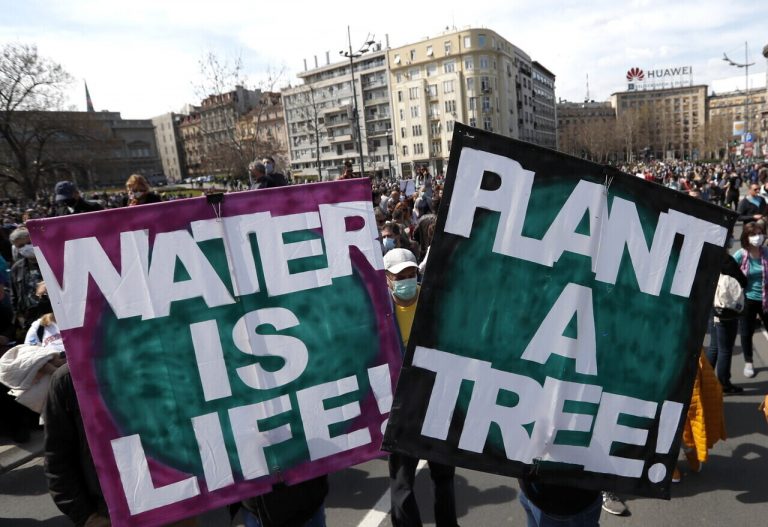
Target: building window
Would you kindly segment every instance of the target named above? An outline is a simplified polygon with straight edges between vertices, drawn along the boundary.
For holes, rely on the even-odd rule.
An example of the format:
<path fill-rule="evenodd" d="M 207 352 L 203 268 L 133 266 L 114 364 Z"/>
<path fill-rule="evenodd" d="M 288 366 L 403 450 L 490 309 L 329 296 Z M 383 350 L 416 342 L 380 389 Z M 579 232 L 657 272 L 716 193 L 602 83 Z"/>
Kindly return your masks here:
<path fill-rule="evenodd" d="M 439 121 L 435 121 L 430 124 L 431 135 L 435 136 L 440 134 L 440 130 L 441 126 Z"/>
<path fill-rule="evenodd" d="M 413 136 L 421 136 L 422 134 L 422 130 L 421 125 L 413 125 L 412 128 L 412 132 Z"/>
<path fill-rule="evenodd" d="M 446 61 L 443 63 L 444 73 L 451 73 L 455 71 L 455 61 L 453 60 L 448 60 L 450 61 Z"/>
<path fill-rule="evenodd" d="M 466 80 L 466 85 L 467 91 L 473 91 L 474 89 L 474 78 L 472 77 L 467 77 Z"/>
<path fill-rule="evenodd" d="M 419 98 L 419 88 L 417 87 L 411 87 L 413 88 L 409 88 L 409 99 L 412 100 L 418 100 Z"/>
<path fill-rule="evenodd" d="M 464 48 L 471 48 L 471 37 L 469 36 L 465 36 L 464 39 Z"/>
<path fill-rule="evenodd" d="M 445 41 L 444 43 L 444 47 L 445 55 L 450 55 L 452 50 L 452 42 L 450 41 Z"/>
<path fill-rule="evenodd" d="M 490 97 L 486 96 L 484 96 L 482 102 L 482 110 L 485 111 L 490 111 L 491 107 L 490 102 Z"/>
<path fill-rule="evenodd" d="M 469 100 L 469 109 L 472 111 L 476 110 L 476 97 L 470 97 Z"/>
<path fill-rule="evenodd" d="M 409 53 L 410 59 L 412 61 L 414 61 L 416 57 L 416 51 L 412 49 Z"/>
<path fill-rule="evenodd" d="M 428 45 L 426 49 L 426 56 L 430 57 L 433 56 L 433 47 L 430 45 Z"/>
<path fill-rule="evenodd" d="M 484 55 L 483 55 L 479 57 L 479 67 L 482 69 L 488 69 L 489 65 L 489 61 L 488 56 Z"/>
<path fill-rule="evenodd" d="M 431 155 L 435 156 L 440 154 L 442 153 L 441 142 L 441 141 L 437 140 L 439 141 L 433 141 L 431 145 Z"/>
<path fill-rule="evenodd" d="M 485 47 L 486 43 L 486 35 L 482 34 L 479 34 L 478 37 L 478 46 L 482 48 Z"/>
<path fill-rule="evenodd" d="M 433 63 L 426 65 L 426 74 L 428 78 L 437 74 L 437 65 Z"/>
<path fill-rule="evenodd" d="M 404 109 L 399 109 L 399 117 L 401 121 L 405 119 Z"/>
<path fill-rule="evenodd" d="M 473 70 L 474 66 L 474 62 L 473 57 L 470 56 L 465 58 L 464 63 L 464 67 L 465 71 L 469 71 Z"/>
<path fill-rule="evenodd" d="M 419 106 L 411 106 L 410 109 L 411 116 L 412 118 L 416 118 L 420 117 L 420 110 Z"/>
<path fill-rule="evenodd" d="M 453 132 L 454 125 L 454 121 L 450 120 L 448 121 L 446 121 L 446 131 L 449 132 Z"/>
<path fill-rule="evenodd" d="M 401 127 L 401 138 L 405 138 L 406 136 L 406 129 L 405 127 Z"/>
<path fill-rule="evenodd" d="M 402 155 L 405 156 L 409 156 L 408 145 L 403 145 L 402 148 Z"/>
<path fill-rule="evenodd" d="M 401 59 L 399 54 L 395 54 L 393 60 L 395 64 L 399 64 L 401 63 Z"/>
<path fill-rule="evenodd" d="M 456 111 L 456 101 L 454 100 L 446 100 L 445 103 L 445 109 L 446 113 L 455 113 Z"/>
<path fill-rule="evenodd" d="M 436 97 L 437 95 L 437 86 L 436 84 L 432 84 L 427 86 L 427 91 L 429 96 L 432 97 Z"/>
<path fill-rule="evenodd" d="M 420 78 L 420 72 L 419 68 L 411 68 L 409 71 L 409 75 L 410 79 L 416 79 Z"/>
<path fill-rule="evenodd" d="M 453 93 L 454 91 L 454 82 L 453 80 L 443 81 L 443 92 L 444 94 Z"/>
<path fill-rule="evenodd" d="M 414 154 L 423 154 L 424 150 L 423 145 L 422 143 L 416 143 L 414 146 Z"/>
<path fill-rule="evenodd" d="M 440 113 L 439 108 L 439 104 L 435 102 L 429 104 L 429 114 L 431 118 L 439 117 Z"/>
<path fill-rule="evenodd" d="M 483 126 L 484 130 L 488 131 L 492 131 L 492 121 L 490 117 L 485 117 L 484 120 Z"/>
<path fill-rule="evenodd" d="M 397 94 L 397 98 L 398 102 L 402 102 L 403 100 L 402 94 L 402 90 L 398 90 Z"/>

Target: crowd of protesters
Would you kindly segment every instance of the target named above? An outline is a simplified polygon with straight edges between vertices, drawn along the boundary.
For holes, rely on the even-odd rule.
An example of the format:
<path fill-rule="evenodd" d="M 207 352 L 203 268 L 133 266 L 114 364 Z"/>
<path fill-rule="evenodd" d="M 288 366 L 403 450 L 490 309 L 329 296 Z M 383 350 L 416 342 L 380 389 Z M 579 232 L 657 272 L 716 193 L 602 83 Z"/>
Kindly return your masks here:
<path fill-rule="evenodd" d="M 52 193 L 30 203 L 10 199 L 1 204 L 0 264 L 0 345 L 7 347 L 17 342 L 54 349 L 41 359 L 38 377 L 47 376 L 50 387 L 43 412 L 46 422 L 46 472 L 51 493 L 60 509 L 77 524 L 90 527 L 111 524 L 98 484 L 89 455 L 60 336 L 25 223 L 32 219 L 154 203 L 181 196 L 159 196 L 141 175 L 131 175 L 126 182 L 124 192 L 82 195 L 74 183 L 65 180 L 57 183 Z M 427 166 L 419 166 L 413 179 L 387 183 L 372 182 L 372 201 L 380 239 L 389 290 L 404 346 L 410 334 L 422 276 L 426 267 L 443 192 L 442 175 L 433 176 Z M 641 163 L 619 166 L 622 171 L 688 194 L 739 211 L 739 219 L 744 222 L 743 251 L 733 258 L 747 276 L 760 260 L 768 267 L 768 250 L 762 250 L 768 206 L 762 196 L 768 197 L 768 166 L 764 164 L 695 163 L 678 161 Z M 323 503 L 329 487 L 326 475 L 291 487 L 277 485 L 271 493 L 241 502 L 245 526 L 294 525 L 325 526 Z M 578 520 L 592 526 L 599 518 L 601 508 L 615 515 L 627 512 L 620 498 L 612 494 L 540 485 L 524 478 L 521 482 L 521 502 L 530 521 L 543 526 L 542 517 L 555 510 L 554 515 Z M 392 525 L 421 525 L 413 485 L 418 459 L 393 454 L 389 459 Z M 716 370 L 722 393 L 739 393 L 742 389 L 730 383 L 730 352 L 736 332 L 733 321 L 713 321 L 713 344 L 707 356 Z M 438 526 L 457 526 L 453 467 L 430 463 L 435 495 L 435 516 Z M 1 386 L 6 430 L 18 443 L 29 439 L 29 428 L 36 426 L 36 415 L 15 403 Z M 289 184 L 270 156 L 250 164 L 248 184 L 230 186 L 230 190 L 270 188 Z M 742 331 L 742 346 L 747 354 L 756 318 L 763 319 L 762 290 L 747 295 L 752 326 Z M 694 439 L 690 439 L 694 446 L 685 450 L 691 466 L 700 467 Z M 352 164 L 348 161 L 339 179 L 353 179 Z M 750 361 L 743 375 L 754 376 Z M 84 471 L 79 478 L 71 477 L 74 471 Z M 177 525 L 196 525 L 192 520 Z"/>

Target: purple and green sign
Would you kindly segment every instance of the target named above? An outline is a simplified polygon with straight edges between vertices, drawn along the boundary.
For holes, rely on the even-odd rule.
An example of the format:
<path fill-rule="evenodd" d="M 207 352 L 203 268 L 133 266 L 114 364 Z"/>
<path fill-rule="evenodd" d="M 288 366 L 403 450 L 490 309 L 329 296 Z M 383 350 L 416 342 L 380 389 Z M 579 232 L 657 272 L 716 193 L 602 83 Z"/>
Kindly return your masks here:
<path fill-rule="evenodd" d="M 669 485 L 727 236 L 736 218 L 732 212 L 610 168 L 457 124 L 454 133 L 446 184 L 415 317 L 382 448 L 449 464 L 548 483 L 663 497 L 669 496 Z"/>
<path fill-rule="evenodd" d="M 89 443 L 114 525 L 156 526 L 269 491 L 275 483 L 296 483 L 377 457 L 401 359 L 400 346 L 388 298 L 380 246 L 367 179 L 227 194 L 219 204 L 200 198 L 29 222 L 29 229 L 63 336 Z"/>

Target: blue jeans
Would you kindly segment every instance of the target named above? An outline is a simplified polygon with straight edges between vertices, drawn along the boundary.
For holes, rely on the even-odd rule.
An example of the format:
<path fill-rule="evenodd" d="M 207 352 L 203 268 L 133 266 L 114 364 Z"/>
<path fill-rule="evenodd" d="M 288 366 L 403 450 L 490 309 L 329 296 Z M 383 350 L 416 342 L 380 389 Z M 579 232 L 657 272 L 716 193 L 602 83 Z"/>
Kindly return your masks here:
<path fill-rule="evenodd" d="M 527 527 L 599 527 L 599 519 L 601 514 L 602 502 L 601 496 L 598 496 L 594 503 L 581 512 L 570 516 L 557 516 L 548 514 L 544 512 L 531 502 L 528 499 L 522 489 L 519 494 L 519 500 L 525 511 L 527 516 Z"/>
<path fill-rule="evenodd" d="M 321 506 L 310 520 L 306 523 L 304 527 L 326 527 L 325 518 L 324 506 Z M 262 527 L 262 525 L 258 518 L 251 512 L 243 508 L 242 510 L 245 527 Z"/>
<path fill-rule="evenodd" d="M 721 385 L 725 387 L 731 385 L 731 364 L 733 349 L 738 330 L 739 322 L 737 318 L 732 320 L 723 320 L 712 324 L 710 332 L 710 346 L 707 352 L 707 358 L 709 362 L 715 370 L 718 379 Z"/>

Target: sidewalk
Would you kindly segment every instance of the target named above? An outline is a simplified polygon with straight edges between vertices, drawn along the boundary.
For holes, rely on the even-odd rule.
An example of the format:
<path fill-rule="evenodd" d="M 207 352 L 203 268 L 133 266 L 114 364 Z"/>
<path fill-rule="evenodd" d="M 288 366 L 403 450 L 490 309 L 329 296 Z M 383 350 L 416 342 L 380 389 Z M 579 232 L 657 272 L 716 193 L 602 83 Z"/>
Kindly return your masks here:
<path fill-rule="evenodd" d="M 0 438 L 0 475 L 28 462 L 30 460 L 43 454 L 43 430 L 33 430 L 29 441 L 20 445 L 15 443 L 8 438 L 4 437 Z"/>

